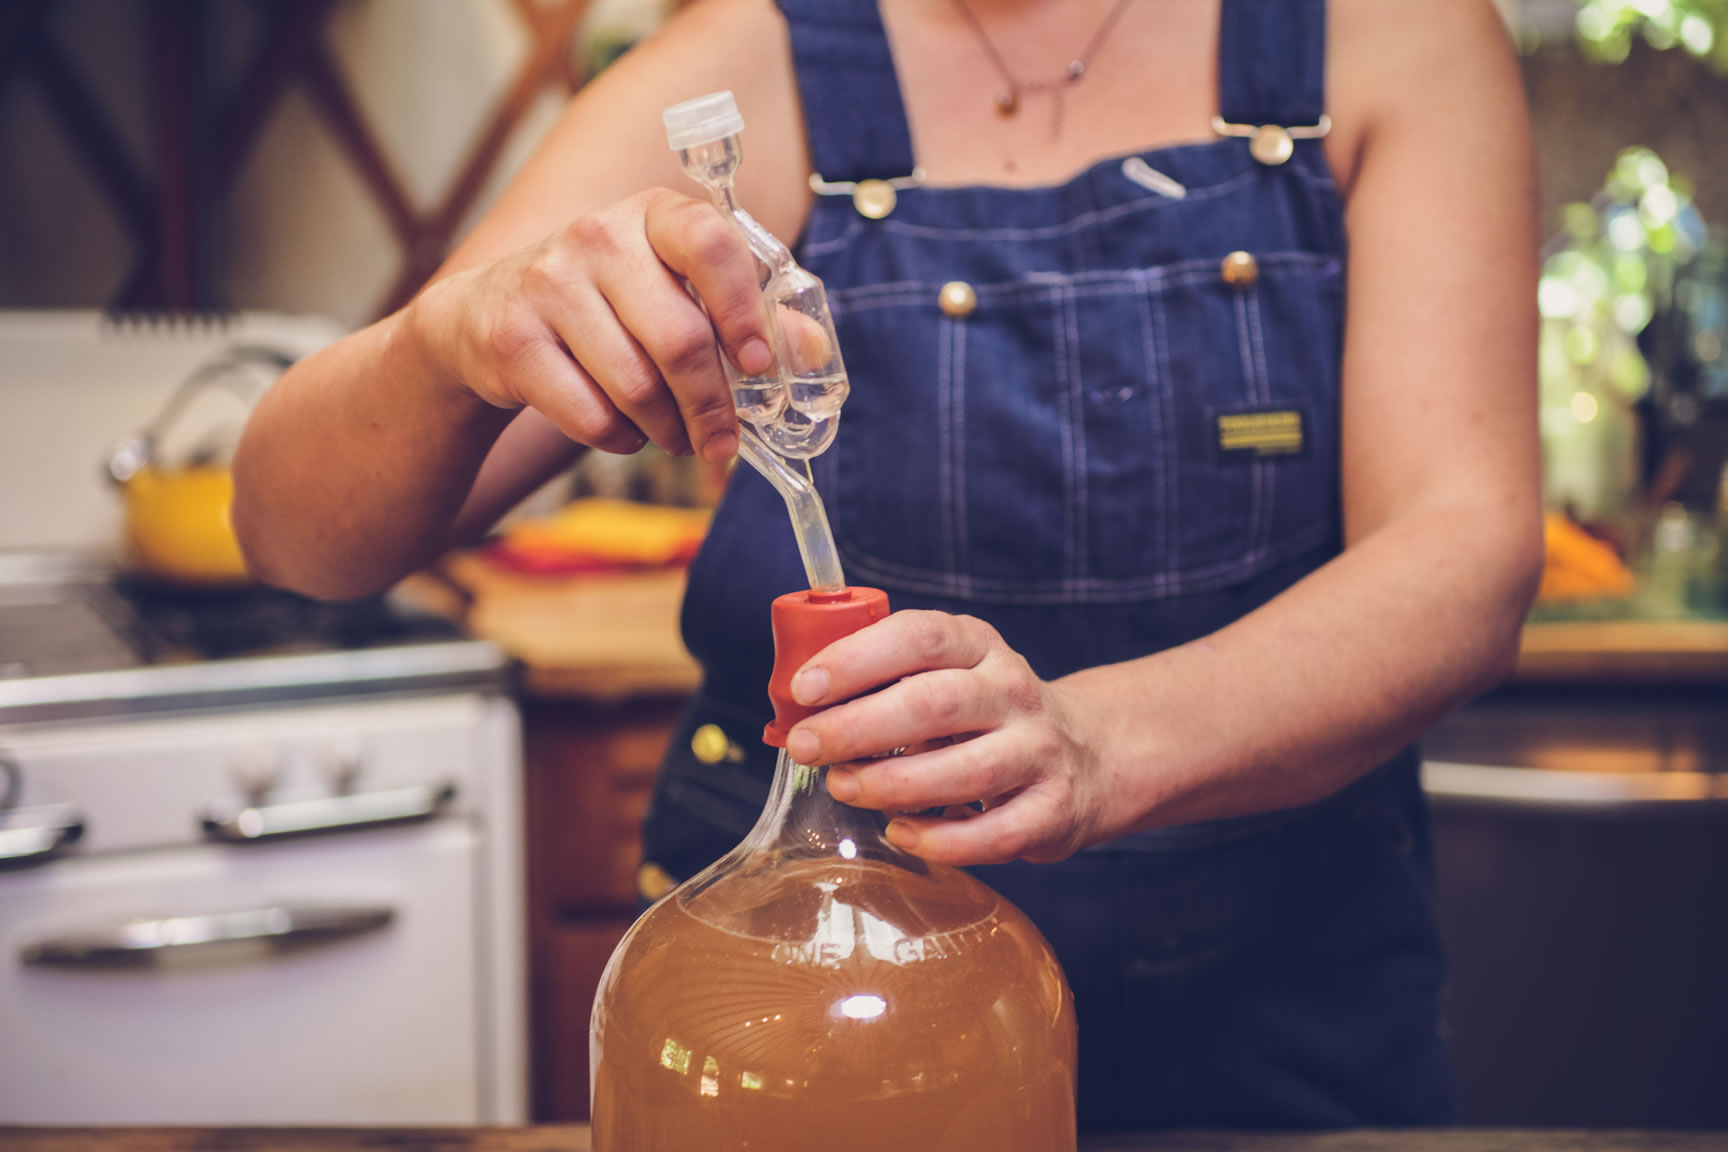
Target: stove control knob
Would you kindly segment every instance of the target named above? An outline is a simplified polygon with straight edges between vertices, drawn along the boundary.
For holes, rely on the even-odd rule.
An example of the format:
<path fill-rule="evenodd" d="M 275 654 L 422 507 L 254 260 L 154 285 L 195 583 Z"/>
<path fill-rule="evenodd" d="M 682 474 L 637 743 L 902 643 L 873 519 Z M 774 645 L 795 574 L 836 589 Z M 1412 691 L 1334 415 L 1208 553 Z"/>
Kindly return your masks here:
<path fill-rule="evenodd" d="M 231 775 L 236 785 L 249 804 L 257 806 L 282 785 L 282 768 L 279 754 L 272 750 L 264 749 L 250 749 L 236 757 L 231 763 Z"/>
<path fill-rule="evenodd" d="M 334 793 L 338 795 L 347 795 L 354 791 L 362 774 L 364 763 L 364 752 L 361 738 L 353 732 L 343 732 L 333 737 L 325 751 L 325 772 Z"/>

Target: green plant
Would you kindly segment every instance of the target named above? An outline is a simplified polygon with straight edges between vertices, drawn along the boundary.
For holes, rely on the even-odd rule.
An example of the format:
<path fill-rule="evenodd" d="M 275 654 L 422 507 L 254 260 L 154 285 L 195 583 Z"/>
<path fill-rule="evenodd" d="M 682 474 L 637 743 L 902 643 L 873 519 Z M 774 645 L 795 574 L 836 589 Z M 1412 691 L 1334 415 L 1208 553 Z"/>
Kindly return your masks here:
<path fill-rule="evenodd" d="M 1637 442 L 1631 409 L 1650 388 L 1650 369 L 1638 340 L 1655 314 L 1669 307 L 1676 269 L 1694 257 L 1708 237 L 1684 182 L 1673 177 L 1655 153 L 1642 147 L 1624 150 L 1593 201 L 1566 206 L 1563 231 L 1546 246 L 1538 299 L 1542 320 L 1540 350 L 1541 422 L 1545 453 L 1545 480 L 1549 503 L 1595 521 L 1612 520 L 1628 511 L 1638 482 Z"/>
<path fill-rule="evenodd" d="M 1585 53 L 1601 61 L 1617 63 L 1626 59 L 1635 33 L 1656 49 L 1665 50 L 1679 46 L 1695 57 L 1706 60 L 1718 70 L 1728 72 L 1728 0 L 1581 0 L 1576 22 L 1577 35 Z"/>

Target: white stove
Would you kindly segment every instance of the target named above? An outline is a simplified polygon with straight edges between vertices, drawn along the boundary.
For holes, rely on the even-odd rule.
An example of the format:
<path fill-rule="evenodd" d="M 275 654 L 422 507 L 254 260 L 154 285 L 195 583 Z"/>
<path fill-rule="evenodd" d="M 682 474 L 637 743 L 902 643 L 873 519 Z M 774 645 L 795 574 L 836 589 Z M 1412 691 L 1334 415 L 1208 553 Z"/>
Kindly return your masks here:
<path fill-rule="evenodd" d="M 190 594 L 129 581 L 92 547 L 110 529 L 78 511 L 96 507 L 99 454 L 79 449 L 64 466 L 91 473 L 66 480 L 67 508 L 0 516 L 0 1119 L 0 1124 L 517 1124 L 527 1117 L 518 722 L 502 654 L 391 598 L 329 606 L 265 588 Z M 89 342 L 71 338 L 78 318 L 58 313 L 33 344 L 28 318 L 0 315 L 0 428 L 23 413 L 53 439 L 62 401 L 84 424 L 65 435 L 110 444 L 129 429 L 103 426 L 102 395 L 138 390 L 121 408 L 146 411 L 244 324 L 191 326 L 171 339 L 154 332 L 147 356 L 92 318 Z M 19 488 L 0 452 L 0 491 Z M 68 455 L 36 450 L 33 470 Z M 63 540 L 29 539 L 49 525 Z M 250 339 L 270 326 L 253 318 Z"/>

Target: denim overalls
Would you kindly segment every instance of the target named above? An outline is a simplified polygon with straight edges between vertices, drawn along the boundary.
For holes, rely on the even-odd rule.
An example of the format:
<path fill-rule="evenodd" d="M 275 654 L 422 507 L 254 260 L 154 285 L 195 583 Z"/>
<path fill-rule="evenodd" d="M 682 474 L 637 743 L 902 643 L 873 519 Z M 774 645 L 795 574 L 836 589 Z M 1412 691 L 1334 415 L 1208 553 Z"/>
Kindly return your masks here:
<path fill-rule="evenodd" d="M 915 162 L 889 46 L 873 0 L 784 0 L 814 164 L 830 195 L 817 196 L 797 257 L 826 283 L 853 386 L 835 446 L 814 464 L 849 581 L 888 589 L 895 606 L 969 613 L 990 621 L 1043 678 L 1144 655 L 1206 635 L 1254 609 L 1336 555 L 1341 545 L 1338 444 L 1345 238 L 1340 198 L 1318 140 L 1297 138 L 1287 163 L 1261 163 L 1247 138 L 1226 137 L 1103 160 L 1063 185 L 1033 189 L 909 187 Z M 1090 1130 L 1162 1126 L 1315 1127 L 1441 1123 L 1450 1118 L 1449 1086 L 1438 1026 L 1442 961 L 1433 923 L 1426 815 L 1412 750 L 1340 793 L 1306 809 L 1130 836 L 1054 865 L 1011 864 L 976 871 L 1037 921 L 1063 961 L 1080 1011 L 1080 1124 Z M 673 742 L 645 829 L 646 858 L 681 880 L 734 846 L 761 811 L 775 756 L 760 741 L 772 655 L 768 603 L 804 580 L 782 501 L 762 479 L 739 467 L 691 572 L 682 628 L 705 673 L 705 686 Z M 1230 125 L 1315 126 L 1324 108 L 1325 0 L 1222 0 L 1219 114 Z M 716 724 L 735 746 L 728 756 L 693 757 L 691 735 Z M 891 211 L 844 193 L 865 179 L 901 185 Z"/>

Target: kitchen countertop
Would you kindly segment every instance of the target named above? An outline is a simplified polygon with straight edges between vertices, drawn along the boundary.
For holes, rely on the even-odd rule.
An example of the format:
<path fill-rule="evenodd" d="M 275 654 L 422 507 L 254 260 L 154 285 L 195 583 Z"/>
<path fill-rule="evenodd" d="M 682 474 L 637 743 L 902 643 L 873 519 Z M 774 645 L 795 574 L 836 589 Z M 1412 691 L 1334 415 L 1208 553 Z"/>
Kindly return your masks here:
<path fill-rule="evenodd" d="M 1529 682 L 1655 682 L 1728 685 L 1728 620 L 1689 619 L 1668 621 L 1612 619 L 1595 621 L 1548 621 L 1528 623 L 1524 628 L 1515 680 Z"/>
<path fill-rule="evenodd" d="M 525 688 L 532 694 L 603 699 L 690 693 L 699 683 L 700 669 L 682 646 L 677 628 L 685 575 L 682 568 L 624 574 L 549 577 L 510 572 L 492 564 L 477 552 L 456 552 L 404 585 L 412 597 L 451 616 L 523 663 Z M 1728 684 L 1728 620 L 1585 620 L 1532 622 L 1524 627 L 1515 683 L 1633 683 Z"/>
<path fill-rule="evenodd" d="M 430 1152 L 587 1152 L 590 1147 L 586 1126 L 499 1129 L 24 1128 L 0 1128 L 0 1147 L 10 1152 L 352 1152 L 423 1150 Z M 1700 1152 L 1728 1148 L 1728 1133 L 1528 1131 L 1365 1131 L 1293 1135 L 1276 1134 L 1182 1133 L 1105 1137 L 1081 1140 L 1081 1152 L 1489 1152 Z"/>

